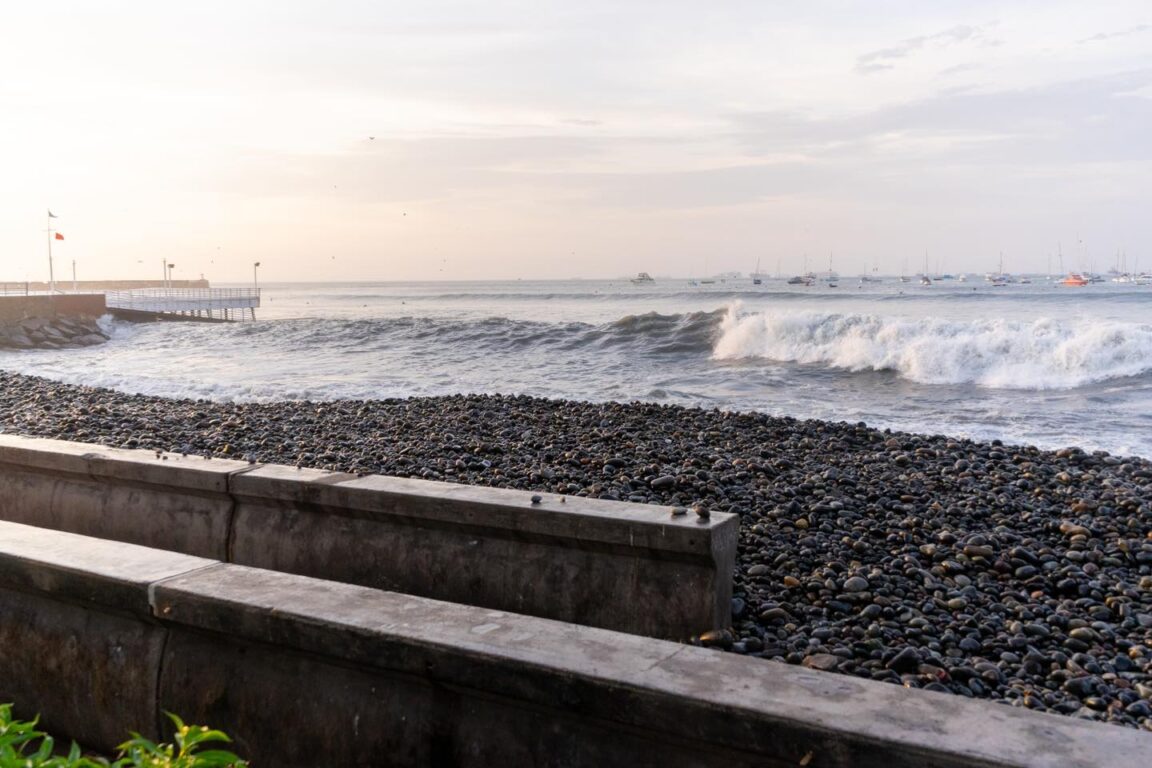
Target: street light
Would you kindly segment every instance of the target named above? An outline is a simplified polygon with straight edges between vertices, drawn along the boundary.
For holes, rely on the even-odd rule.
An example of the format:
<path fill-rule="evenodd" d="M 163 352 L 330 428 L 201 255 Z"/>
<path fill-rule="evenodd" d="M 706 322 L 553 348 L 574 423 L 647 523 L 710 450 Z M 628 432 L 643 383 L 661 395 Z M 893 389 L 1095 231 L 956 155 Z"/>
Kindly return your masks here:
<path fill-rule="evenodd" d="M 261 262 L 257 261 L 253 263 L 253 273 L 254 287 L 257 292 L 259 291 L 257 269 L 261 266 Z"/>
<path fill-rule="evenodd" d="M 167 265 L 168 272 L 167 276 L 168 282 L 168 288 L 171 289 L 172 287 L 172 271 L 176 264 L 168 262 Z"/>

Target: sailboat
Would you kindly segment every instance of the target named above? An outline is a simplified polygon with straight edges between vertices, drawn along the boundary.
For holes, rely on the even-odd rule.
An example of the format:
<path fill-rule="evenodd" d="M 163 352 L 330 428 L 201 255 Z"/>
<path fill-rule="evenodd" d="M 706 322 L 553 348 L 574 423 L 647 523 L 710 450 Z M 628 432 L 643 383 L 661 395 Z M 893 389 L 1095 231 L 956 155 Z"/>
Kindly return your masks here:
<path fill-rule="evenodd" d="M 924 270 L 920 277 L 920 285 L 931 286 L 933 282 L 929 274 L 928 259 L 928 251 L 925 249 Z"/>
<path fill-rule="evenodd" d="M 752 275 L 752 281 L 753 285 L 762 285 L 762 277 L 760 271 L 760 260 L 758 257 L 756 268 Z"/>
<path fill-rule="evenodd" d="M 829 266 L 826 278 L 825 279 L 829 287 L 838 287 L 838 283 L 839 275 L 833 270 L 832 255 L 830 251 L 829 258 Z"/>

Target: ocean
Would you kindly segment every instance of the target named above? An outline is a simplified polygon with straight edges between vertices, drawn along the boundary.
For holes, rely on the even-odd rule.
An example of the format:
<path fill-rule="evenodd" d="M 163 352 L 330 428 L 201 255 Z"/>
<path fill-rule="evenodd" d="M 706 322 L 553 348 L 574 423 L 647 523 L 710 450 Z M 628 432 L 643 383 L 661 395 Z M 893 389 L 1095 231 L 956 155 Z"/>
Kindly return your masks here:
<path fill-rule="evenodd" d="M 133 324 L 105 319 L 112 339 L 102 346 L 70 350 L 0 351 L 0 369 L 133 393 L 230 401 L 373 399 L 464 393 L 499 393 L 594 401 L 645 401 L 867 424 L 874 427 L 1056 448 L 1069 446 L 1152 458 L 1152 287 L 1110 283 L 1071 288 L 1043 279 L 996 288 L 985 282 L 940 281 L 928 287 L 889 278 L 875 284 L 843 277 L 837 285 L 794 286 L 771 278 L 756 286 L 747 277 L 697 285 L 686 279 L 658 279 L 638 286 L 626 280 L 270 284 L 262 286 L 263 302 L 256 321 L 224 325 L 185 323 Z"/>

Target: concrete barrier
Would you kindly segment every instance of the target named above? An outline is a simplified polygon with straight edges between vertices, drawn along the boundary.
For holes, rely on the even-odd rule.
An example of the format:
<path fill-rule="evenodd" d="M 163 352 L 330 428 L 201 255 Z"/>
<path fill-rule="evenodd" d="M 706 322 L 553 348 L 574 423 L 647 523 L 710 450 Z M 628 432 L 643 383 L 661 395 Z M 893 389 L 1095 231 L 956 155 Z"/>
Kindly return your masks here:
<path fill-rule="evenodd" d="M 1146 733 L 835 675 L 626 634 L 207 560 L 0 522 L 0 632 L 7 652 L 0 654 L 0 700 L 15 700 L 19 714 L 42 713 L 44 727 L 108 751 L 131 728 L 154 738 L 164 733 L 161 710 L 227 730 L 236 740 L 236 749 L 259 766 L 429 765 L 700 766 L 884 766 L 1092 766 L 1133 764 L 1152 744 Z"/>
<path fill-rule="evenodd" d="M 251 468 L 246 462 L 215 460 L 167 454 L 160 458 L 150 451 L 131 451 L 80 443 L 0 435 L 0 519 L 225 560 L 234 502 L 228 492 L 229 476 Z"/>
<path fill-rule="evenodd" d="M 657 637 L 680 639 L 728 625 L 738 522 L 734 515 L 716 513 L 704 520 L 693 515 L 673 516 L 669 508 L 376 476 L 360 477 L 323 471 L 108 448 L 84 444 L 0 435 L 0 519 L 165 549 L 237 563 Z"/>
<path fill-rule="evenodd" d="M 695 515 L 672 517 L 669 508 L 548 495 L 537 496 L 523 492 L 380 476 L 358 477 L 268 465 L 233 477 L 230 487 L 236 503 L 231 562 L 642 634 L 679 639 L 728 623 L 738 521 L 728 514 L 701 522 Z"/>
<path fill-rule="evenodd" d="M 43 714 L 42 724 L 50 731 L 110 753 L 133 729 L 156 735 L 157 678 L 167 631 L 152 620 L 147 589 L 159 580 L 213 565 L 214 561 L 10 523 L 0 524 L 0 701 L 16 703 L 21 715 Z"/>
<path fill-rule="evenodd" d="M 0 324 L 18 321 L 28 317 L 38 317 L 77 316 L 98 317 L 104 314 L 106 308 L 104 294 L 56 294 L 54 295 L 0 295 Z"/>

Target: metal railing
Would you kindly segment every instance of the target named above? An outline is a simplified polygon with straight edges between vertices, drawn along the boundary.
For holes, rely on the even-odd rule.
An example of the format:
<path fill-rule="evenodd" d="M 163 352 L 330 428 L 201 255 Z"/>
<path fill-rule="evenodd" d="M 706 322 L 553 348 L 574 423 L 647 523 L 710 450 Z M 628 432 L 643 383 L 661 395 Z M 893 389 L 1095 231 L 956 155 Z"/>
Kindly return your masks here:
<path fill-rule="evenodd" d="M 201 289 L 197 288 L 170 289 L 158 288 L 123 291 L 105 291 L 106 303 L 109 308 L 155 312 L 180 312 L 255 308 L 260 306 L 260 288 Z"/>

